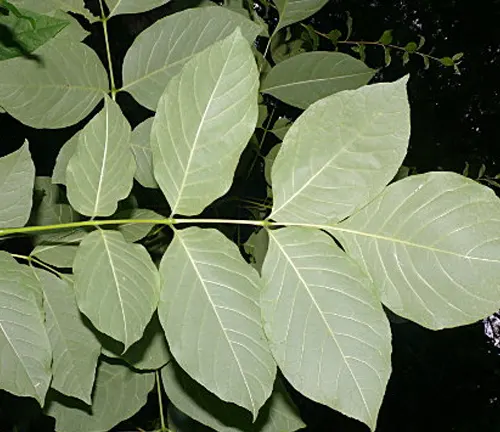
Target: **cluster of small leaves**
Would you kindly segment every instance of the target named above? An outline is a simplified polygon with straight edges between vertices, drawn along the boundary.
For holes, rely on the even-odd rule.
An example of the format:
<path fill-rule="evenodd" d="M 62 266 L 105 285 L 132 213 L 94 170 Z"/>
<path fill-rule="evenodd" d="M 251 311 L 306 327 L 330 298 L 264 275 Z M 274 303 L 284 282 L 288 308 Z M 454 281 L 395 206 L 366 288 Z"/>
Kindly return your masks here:
<path fill-rule="evenodd" d="M 453 67 L 456 73 L 460 75 L 459 65 L 464 54 L 460 52 L 450 57 L 446 56 L 440 58 L 421 51 L 425 43 L 425 38 L 419 34 L 418 41 L 411 41 L 402 46 L 393 44 L 393 30 L 385 30 L 381 36 L 377 41 L 357 41 L 351 40 L 353 25 L 353 19 L 349 12 L 347 12 L 345 36 L 340 29 L 334 29 L 326 33 L 321 32 L 314 28 L 312 24 L 301 23 L 297 24 L 298 29 L 287 28 L 287 35 L 283 37 L 279 43 L 275 40 L 275 45 L 279 45 L 282 52 L 284 51 L 287 57 L 307 51 L 315 51 L 319 49 L 321 37 L 329 41 L 337 51 L 341 44 L 352 45 L 351 50 L 356 53 L 364 63 L 366 59 L 366 48 L 369 46 L 377 46 L 384 50 L 385 67 L 389 66 L 392 61 L 392 53 L 395 51 L 401 54 L 403 65 L 408 63 L 411 55 L 417 55 L 421 57 L 424 63 L 424 68 L 428 69 L 432 60 L 444 66 Z M 268 2 L 262 2 L 266 10 L 274 6 Z M 280 61 L 284 58 L 275 58 L 273 53 L 274 61 Z M 293 32 L 297 33 L 292 37 Z"/>
<path fill-rule="evenodd" d="M 486 174 L 487 169 L 485 164 L 481 164 L 476 174 L 475 175 L 471 172 L 469 163 L 466 162 L 462 175 L 472 178 L 479 182 L 481 182 L 487 185 L 496 189 L 500 192 L 500 174 L 495 174 L 497 175 L 491 176 Z"/>
<path fill-rule="evenodd" d="M 46 414 L 56 419 L 56 430 L 70 432 L 106 431 L 144 406 L 148 393 L 162 382 L 169 399 L 169 427 L 177 429 L 174 414 L 180 412 L 219 432 L 293 432 L 305 426 L 277 371 L 302 395 L 361 421 L 374 430 L 391 371 L 391 330 L 382 304 L 396 314 L 433 330 L 476 322 L 499 308 L 500 250 L 500 202 L 491 189 L 456 173 L 436 172 L 415 175 L 401 167 L 407 151 L 410 132 L 410 111 L 406 90 L 407 76 L 393 82 L 367 85 L 376 71 L 346 53 L 316 50 L 297 53 L 294 47 L 296 24 L 320 10 L 327 0 L 274 0 L 279 19 L 271 32 L 243 0 L 182 10 L 162 18 L 139 34 L 127 51 L 120 71 L 122 88 L 116 88 L 96 53 L 81 41 L 87 34 L 67 12 L 79 13 L 90 22 L 100 21 L 107 36 L 108 17 L 145 11 L 164 4 L 167 0 L 105 0 L 109 15 L 98 19 L 88 12 L 82 0 L 19 0 L 19 7 L 47 17 L 57 16 L 69 23 L 32 51 L 43 60 L 43 68 L 24 54 L 0 62 L 0 106 L 19 121 L 34 128 L 63 128 L 80 122 L 102 102 L 102 108 L 61 148 L 51 177 L 37 177 L 28 144 L 0 159 L 0 238 L 15 234 L 33 234 L 33 248 L 28 256 L 0 251 L 0 388 L 16 395 L 35 398 Z M 220 218 L 209 210 L 231 193 L 239 163 L 250 147 L 260 156 L 266 206 L 254 206 L 245 219 Z M 114 95 L 125 91 L 155 115 L 132 129 Z M 262 100 L 266 93 L 301 110 L 297 120 L 275 119 Z M 227 225 L 252 227 L 250 238 L 234 241 L 222 233 Z M 137 197 L 152 189 L 163 211 L 156 211 Z M 253 45 L 258 35 L 269 37 L 262 54 Z M 273 135 L 275 144 L 263 150 L 264 135 Z M 108 71 L 114 68 L 106 38 Z M 313 46 L 317 43 L 313 30 L 305 28 Z M 168 430 L 161 411 L 161 432 Z"/>

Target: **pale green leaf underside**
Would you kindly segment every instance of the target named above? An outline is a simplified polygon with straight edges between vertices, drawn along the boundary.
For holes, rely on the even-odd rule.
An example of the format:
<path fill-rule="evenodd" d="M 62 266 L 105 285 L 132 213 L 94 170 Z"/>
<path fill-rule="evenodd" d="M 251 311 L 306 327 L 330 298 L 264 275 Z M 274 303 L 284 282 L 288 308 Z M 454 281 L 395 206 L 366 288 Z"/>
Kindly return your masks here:
<path fill-rule="evenodd" d="M 136 242 L 147 236 L 153 227 L 154 223 L 149 224 L 129 222 L 131 223 L 120 224 L 117 228 L 123 235 L 127 242 Z M 153 211 L 148 209 L 129 209 L 131 210 L 126 210 L 115 215 L 115 219 L 126 219 L 159 220 L 165 219 L 164 217 Z"/>
<path fill-rule="evenodd" d="M 158 185 L 154 177 L 153 170 L 152 155 L 150 142 L 151 134 L 151 130 L 154 118 L 149 118 L 137 126 L 131 133 L 131 148 L 135 158 L 137 169 L 136 167 L 135 178 L 142 186 L 150 188 L 158 188 Z"/>
<path fill-rule="evenodd" d="M 15 6 L 22 7 L 43 14 L 53 15 L 58 9 L 66 12 L 70 11 L 82 15 L 91 22 L 97 21 L 97 18 L 91 14 L 89 10 L 85 8 L 84 0 L 42 0 L 44 1 L 36 0 L 15 0 Z"/>
<path fill-rule="evenodd" d="M 72 267 L 78 246 L 80 242 L 88 233 L 82 229 L 75 229 L 73 230 L 67 230 L 59 231 L 48 234 L 44 234 L 37 245 L 30 254 L 30 256 L 34 256 L 49 264 L 62 268 L 68 268 Z"/>
<path fill-rule="evenodd" d="M 363 266 L 371 277 L 385 305 L 399 315 L 432 329 L 457 326 L 472 323 L 496 311 L 500 305 L 500 202 L 492 190 L 460 175 L 446 172 L 410 176 L 391 185 L 378 197 L 361 211 L 340 225 L 340 231 L 331 230 L 341 240 L 349 254 Z"/>
<path fill-rule="evenodd" d="M 44 270 L 37 269 L 35 273 L 43 288 L 44 300 L 45 323 L 53 354 L 52 370 L 53 376 L 51 387 L 66 395 L 80 399 L 90 405 L 96 367 L 101 348 L 100 343 L 92 332 L 83 322 L 80 312 L 77 307 L 72 284 Z"/>
<path fill-rule="evenodd" d="M 79 139 L 75 152 L 68 162 L 66 173 L 66 180 L 68 199 L 71 204 L 79 213 L 89 216 L 108 216 L 116 212 L 118 201 L 127 197 L 132 189 L 135 170 L 136 166 L 130 146 L 130 127 L 119 106 L 106 95 L 104 108 L 89 122 L 79 134 Z"/>
<path fill-rule="evenodd" d="M 92 322 L 98 330 L 123 343 L 126 349 L 142 337 L 145 328 L 158 304 L 159 292 L 159 277 L 158 272 L 147 251 L 142 245 L 127 243 L 122 234 L 118 232 L 97 230 L 88 235 L 81 243 L 77 251 L 73 267 L 75 276 L 75 291 L 79 308 Z"/>
<path fill-rule="evenodd" d="M 366 84 L 373 76 L 376 71 L 368 67 L 365 63 L 347 54 L 336 52 L 309 52 L 297 55 L 278 63 L 269 73 L 262 84 L 261 89 L 262 93 L 268 93 L 288 104 L 304 109 L 318 100 L 340 91 L 358 88 Z"/>
<path fill-rule="evenodd" d="M 109 17 L 121 14 L 126 14 L 141 13 L 168 3 L 171 0 L 106 0 L 109 10 Z"/>
<path fill-rule="evenodd" d="M 260 321 L 260 310 L 258 302 L 261 287 L 257 273 L 242 258 L 236 246 L 217 230 L 192 227 L 175 233 L 175 237 L 161 261 L 160 268 L 162 289 L 159 307 L 159 317 L 166 334 L 172 354 L 188 374 L 220 398 L 248 409 L 254 416 L 270 395 L 276 371 Z"/>
<path fill-rule="evenodd" d="M 246 40 L 237 29 L 232 35 L 193 57 L 169 83 L 159 103 L 152 130 L 151 141 L 155 178 L 170 204 L 173 214 L 195 215 L 199 213 L 209 204 L 228 190 L 232 182 L 237 163 L 255 128 L 258 114 L 258 72 L 252 52 Z"/>
<path fill-rule="evenodd" d="M 317 223 L 336 223 L 363 206 L 380 193 L 397 172 L 406 154 L 410 132 L 410 117 L 406 89 L 407 76 L 393 83 L 381 83 L 337 93 L 314 103 L 296 120 L 287 133 L 272 168 L 272 180 L 274 203 L 271 218 L 277 221 Z"/>
<path fill-rule="evenodd" d="M 89 413 L 88 408 L 83 404 L 76 404 L 74 400 L 70 401 L 54 393 L 50 394 L 51 398 L 45 411 L 46 414 L 56 419 L 56 432 L 106 432 L 110 430 L 117 424 L 135 414 L 147 402 L 147 396 L 154 384 L 154 374 L 150 373 L 139 374 L 121 365 L 114 365 L 102 362 L 98 369 L 95 387 L 93 394 L 92 413 Z"/>
<path fill-rule="evenodd" d="M 15 227 L 20 227 L 25 225 L 29 218 L 32 205 L 32 193 L 35 176 L 35 168 L 31 158 L 27 141 L 24 144 L 20 149 L 1 158 L 0 159 L 0 228 Z"/>
<path fill-rule="evenodd" d="M 159 321 L 157 314 L 154 314 L 152 319 L 145 329 L 144 334 L 140 340 L 136 342 L 123 354 L 120 353 L 120 344 L 110 344 L 108 340 L 106 346 L 102 351 L 104 355 L 113 358 L 121 358 L 136 369 L 141 370 L 156 370 L 161 368 L 168 363 L 171 359 L 170 353 L 163 329 Z"/>
<path fill-rule="evenodd" d="M 49 340 L 45 329 L 42 311 L 42 299 L 38 282 L 26 267 L 19 264 L 6 252 L 0 251 L 0 357 L 1 361 L 0 374 L 0 388 L 18 396 L 30 396 L 37 400 L 39 404 L 43 406 L 51 378 L 51 372 L 50 368 L 52 356 Z"/>
<path fill-rule="evenodd" d="M 299 392 L 316 401 L 364 422 L 373 430 L 391 370 L 391 338 L 389 325 L 382 307 L 369 279 L 359 266 L 339 249 L 327 234 L 303 228 L 285 228 L 269 232 L 269 250 L 263 265 L 262 274 L 264 286 L 261 302 L 264 325 L 273 355 L 285 377 Z"/>
<path fill-rule="evenodd" d="M 278 30 L 291 24 L 301 21 L 319 11 L 329 0 L 273 0 L 278 10 L 279 16 L 279 20 L 278 25 L 274 32 L 276 33 Z"/>
<path fill-rule="evenodd" d="M 272 395 L 261 410 L 254 424 L 250 415 L 239 407 L 222 401 L 188 376 L 179 366 L 172 362 L 161 370 L 162 381 L 169 398 L 176 408 L 180 410 L 191 418 L 219 432 L 292 432 L 306 426 L 301 420 L 294 405 L 280 380 L 276 381 Z"/>
<path fill-rule="evenodd" d="M 69 161 L 76 151 L 79 139 L 79 133 L 76 133 L 63 145 L 58 154 L 52 174 L 52 182 L 55 184 L 66 184 L 66 172 Z"/>
<path fill-rule="evenodd" d="M 123 78 L 124 84 L 122 89 L 132 94 L 139 103 L 152 110 L 156 110 L 159 99 L 168 83 L 174 76 L 178 74 L 184 64 L 196 54 L 204 50 L 214 43 L 231 35 L 236 28 L 240 26 L 243 36 L 252 43 L 260 31 L 260 27 L 240 14 L 229 11 L 224 8 L 215 7 L 189 9 L 166 17 L 158 21 L 140 34 L 135 40 L 125 56 L 123 67 Z"/>
<path fill-rule="evenodd" d="M 58 185 L 52 184 L 50 177 L 39 176 L 35 178 L 35 198 L 39 198 L 35 211 L 31 214 L 30 225 L 37 225 L 41 226 L 67 223 L 79 220 L 79 216 L 69 204 L 61 203 L 62 195 L 61 190 Z M 35 236 L 35 241 L 37 244 L 46 237 L 50 238 L 54 236 L 54 232 L 49 233 L 40 233 Z"/>
<path fill-rule="evenodd" d="M 43 68 L 35 61 L 22 57 L 0 62 L 0 104 L 7 112 L 26 125 L 36 128 L 60 128 L 72 125 L 86 117 L 103 97 L 108 87 L 108 81 L 107 74 L 97 55 L 90 47 L 69 38 L 55 38 L 46 43 L 34 52 L 43 62 Z"/>

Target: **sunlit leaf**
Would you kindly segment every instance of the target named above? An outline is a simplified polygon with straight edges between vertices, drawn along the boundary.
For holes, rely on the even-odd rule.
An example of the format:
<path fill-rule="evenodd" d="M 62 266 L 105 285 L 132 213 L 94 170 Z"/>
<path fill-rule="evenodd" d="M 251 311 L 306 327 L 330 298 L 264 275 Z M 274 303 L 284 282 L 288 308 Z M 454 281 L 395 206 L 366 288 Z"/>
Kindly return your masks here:
<path fill-rule="evenodd" d="M 42 308 L 42 296 L 40 286 L 29 268 L 19 264 L 7 253 L 0 250 L 0 356 L 1 360 L 0 377 L 0 388 L 18 396 L 32 396 L 42 407 L 51 378 L 51 372 L 50 368 L 52 356 L 49 340 L 45 329 Z"/>
<path fill-rule="evenodd" d="M 106 0 L 109 10 L 109 17 L 121 14 L 128 14 L 141 13 L 160 6 L 168 3 L 170 0 Z"/>
<path fill-rule="evenodd" d="M 217 230 L 192 227 L 175 233 L 175 237 L 163 257 L 160 266 L 162 289 L 158 313 L 173 355 L 176 360 L 189 375 L 223 400 L 235 403 L 247 409 L 256 417 L 259 410 L 271 393 L 276 371 L 260 321 L 259 299 L 261 287 L 257 272 L 243 260 L 236 246 Z"/>
<path fill-rule="evenodd" d="M 28 220 L 32 204 L 32 193 L 35 175 L 35 168 L 29 150 L 27 140 L 20 149 L 1 158 L 0 159 L 0 228 L 11 227 L 19 227 L 24 225 Z"/>
<path fill-rule="evenodd" d="M 301 393 L 309 398 L 364 422 L 373 430 L 391 370 L 391 338 L 389 324 L 369 278 L 354 261 L 338 248 L 328 235 L 320 231 L 303 228 L 284 228 L 270 231 L 269 250 L 262 269 L 264 289 L 261 299 L 264 326 L 274 357 L 287 380 Z"/>
<path fill-rule="evenodd" d="M 365 208 L 340 225 L 340 231 L 331 230 L 333 235 L 338 236 L 348 253 L 360 263 L 371 277 L 385 305 L 397 314 L 432 329 L 451 327 L 472 323 L 496 311 L 500 306 L 500 259 L 498 252 L 500 245 L 500 202 L 492 190 L 460 175 L 446 171 L 411 176 L 392 184 Z"/>
<path fill-rule="evenodd" d="M 277 221 L 327 223 L 338 222 L 372 200 L 395 175 L 406 154 L 410 131 L 409 106 L 406 93 L 407 76 L 393 83 L 380 83 L 334 94 L 311 105 L 293 124 L 286 135 L 272 168 L 272 181 L 274 204 L 271 218 Z"/>
<path fill-rule="evenodd" d="M 65 27 L 70 23 L 70 22 L 59 19 L 35 13 L 24 9 L 19 9 L 23 16 L 21 18 L 17 17 L 13 14 L 5 15 L 0 14 L 0 26 L 2 26 L 4 35 L 0 43 L 0 60 L 4 60 L 20 56 L 27 56 L 46 42 L 51 39 Z M 7 31 L 9 32 L 9 40 L 6 39 Z"/>
<path fill-rule="evenodd" d="M 56 422 L 55 430 L 59 432 L 106 432 L 122 421 L 132 416 L 146 403 L 148 394 L 152 389 L 154 382 L 154 374 L 150 373 L 137 374 L 123 365 L 102 362 L 98 368 L 92 402 L 92 409 L 80 402 L 63 396 L 54 392 L 49 392 L 49 400 L 45 409 L 45 414 L 55 418 Z"/>
<path fill-rule="evenodd" d="M 221 7 L 201 8 L 189 9 L 161 19 L 140 34 L 135 40 L 125 56 L 123 67 L 123 89 L 132 94 L 138 102 L 151 110 L 155 110 L 159 99 L 168 83 L 180 71 L 184 64 L 194 56 L 216 42 L 224 39 L 233 33 L 236 28 L 240 27 L 242 34 L 249 42 L 253 42 L 261 30 L 259 26 L 240 14 L 233 12 Z"/>
<path fill-rule="evenodd" d="M 26 125 L 37 128 L 60 128 L 72 125 L 86 117 L 103 97 L 108 87 L 108 81 L 107 74 L 95 51 L 83 44 L 68 38 L 63 39 L 55 38 L 46 43 L 35 51 L 36 55 L 43 59 L 43 68 L 35 61 L 21 57 L 0 62 L 0 105 L 11 115 Z"/>
<path fill-rule="evenodd" d="M 392 34 L 393 30 L 385 30 L 380 38 L 378 42 L 384 45 L 388 45 L 392 43 L 393 38 Z"/>
<path fill-rule="evenodd" d="M 135 158 L 137 169 L 136 167 L 135 178 L 142 186 L 150 188 L 158 188 L 158 185 L 154 176 L 153 171 L 152 154 L 150 142 L 151 130 L 154 118 L 149 118 L 137 126 L 131 133 L 131 148 Z"/>
<path fill-rule="evenodd" d="M 254 424 L 250 415 L 238 406 L 222 401 L 188 376 L 179 366 L 172 362 L 161 370 L 162 381 L 168 396 L 176 408 L 197 421 L 219 432 L 292 432 L 305 427 L 298 414 L 297 410 L 280 380 L 276 381 L 272 395 L 261 410 Z"/>
<path fill-rule="evenodd" d="M 183 68 L 180 74 L 170 81 L 159 103 L 152 129 L 151 141 L 155 177 L 170 205 L 173 214 L 194 215 L 200 213 L 211 202 L 225 193 L 230 187 L 239 158 L 255 129 L 258 113 L 258 73 L 253 55 L 248 43 L 237 29 L 233 34 L 192 58 Z"/>
<path fill-rule="evenodd" d="M 68 197 L 71 204 L 79 213 L 89 216 L 108 216 L 116 212 L 118 201 L 127 197 L 132 189 L 134 172 L 136 168 L 132 152 L 130 148 L 130 126 L 116 103 L 106 96 L 103 110 L 92 119 L 79 134 L 78 142 L 75 152 L 68 162 L 66 173 L 66 181 Z"/>
<path fill-rule="evenodd" d="M 261 89 L 262 93 L 268 93 L 289 104 L 303 109 L 320 99 L 343 90 L 358 88 L 368 83 L 376 71 L 368 67 L 362 62 L 346 54 L 335 52 L 318 52 L 303 53 L 282 61 L 271 70 L 262 84 Z"/>
<path fill-rule="evenodd" d="M 122 234 L 115 231 L 109 231 L 97 230 L 86 236 L 78 248 L 73 268 L 75 276 L 75 292 L 79 308 L 92 322 L 98 330 L 123 343 L 126 350 L 135 342 L 141 338 L 145 328 L 158 304 L 159 294 L 159 277 L 158 272 L 147 251 L 142 245 L 127 243 Z"/>
<path fill-rule="evenodd" d="M 52 371 L 53 375 L 51 387 L 66 395 L 77 398 L 91 405 L 91 396 L 97 362 L 101 349 L 99 342 L 93 333 L 83 322 L 80 312 L 77 307 L 72 283 L 61 279 L 44 270 L 37 269 L 35 275 L 42 285 L 44 297 L 43 305 L 45 316 L 45 323 L 53 353 Z"/>
<path fill-rule="evenodd" d="M 319 11 L 329 0 L 273 0 L 278 10 L 279 16 L 279 22 L 274 32 L 276 32 L 282 28 L 294 23 L 301 21 Z"/>

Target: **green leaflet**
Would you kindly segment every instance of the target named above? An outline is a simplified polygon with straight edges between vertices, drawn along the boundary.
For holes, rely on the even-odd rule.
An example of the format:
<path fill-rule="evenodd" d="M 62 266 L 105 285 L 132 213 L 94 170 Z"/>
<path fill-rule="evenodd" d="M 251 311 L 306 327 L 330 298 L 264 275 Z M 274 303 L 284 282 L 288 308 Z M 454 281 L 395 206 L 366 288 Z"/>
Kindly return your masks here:
<path fill-rule="evenodd" d="M 150 373 L 137 374 L 123 365 L 101 362 L 98 368 L 93 396 L 92 410 L 90 413 L 87 406 L 77 401 L 72 400 L 54 392 L 49 393 L 48 403 L 44 410 L 46 414 L 56 419 L 56 431 L 65 432 L 106 432 L 122 421 L 132 416 L 146 403 L 148 394 L 152 389 L 154 382 L 154 374 Z"/>
<path fill-rule="evenodd" d="M 305 427 L 305 424 L 301 421 L 296 408 L 286 391 L 280 379 L 277 379 L 271 396 L 259 413 L 257 419 L 254 424 L 250 415 L 239 407 L 222 401 L 188 376 L 175 362 L 170 362 L 161 372 L 162 381 L 169 398 L 176 408 L 201 423 L 219 432 L 292 432 Z"/>
<path fill-rule="evenodd" d="M 341 92 L 320 100 L 313 104 L 296 120 L 287 133 L 272 168 L 272 181 L 274 204 L 270 218 L 282 222 L 295 222 L 324 224 L 338 222 L 365 205 L 381 191 L 397 172 L 406 154 L 410 132 L 409 107 L 406 92 L 407 76 L 393 83 L 381 83 Z"/>
<path fill-rule="evenodd" d="M 361 211 L 339 225 L 339 230 L 332 230 L 332 234 L 341 240 L 350 256 L 357 260 L 371 277 L 385 305 L 399 315 L 432 329 L 458 326 L 472 323 L 496 311 L 500 306 L 500 260 L 498 252 L 500 245 L 500 202 L 492 190 L 458 174 L 446 172 L 436 172 L 411 176 L 392 184 Z"/>
<path fill-rule="evenodd" d="M 56 38 L 49 41 L 35 51 L 36 55 L 43 59 L 44 68 L 40 68 L 36 61 L 20 57 L 0 62 L 0 104 L 7 112 L 26 125 L 37 128 L 60 128 L 72 125 L 78 122 L 88 115 L 102 98 L 108 87 L 107 74 L 96 53 L 89 47 L 70 38 Z"/>
<path fill-rule="evenodd" d="M 36 0 L 16 0 L 16 6 L 31 10 L 38 13 L 51 15 L 59 10 L 76 13 L 82 15 L 91 22 L 97 21 L 97 18 L 91 14 L 89 10 L 85 8 L 84 0 L 42 0 L 44 1 Z"/>
<path fill-rule="evenodd" d="M 312 15 L 321 9 L 329 0 L 273 0 L 279 12 L 279 21 L 274 33 L 278 32 L 282 28 L 302 20 Z"/>
<path fill-rule="evenodd" d="M 76 133 L 66 142 L 60 150 L 56 160 L 52 175 L 52 183 L 57 184 L 66 184 L 66 172 L 69 161 L 74 154 L 76 150 L 78 144 L 79 138 L 79 133 Z"/>
<path fill-rule="evenodd" d="M 150 109 L 155 110 L 159 99 L 168 83 L 194 55 L 229 36 L 239 27 L 243 36 L 250 42 L 254 40 L 261 30 L 259 26 L 244 16 L 221 7 L 199 8 L 189 9 L 161 19 L 144 31 L 137 37 L 125 56 L 123 67 L 123 86 L 121 90 L 126 90 L 141 104 Z"/>
<path fill-rule="evenodd" d="M 269 73 L 261 85 L 262 93 L 268 93 L 289 104 L 303 109 L 320 99 L 343 90 L 355 89 L 364 85 L 373 77 L 375 70 L 368 68 L 366 64 L 346 54 L 335 52 L 325 52 L 316 51 L 296 55 L 277 64 Z"/>
<path fill-rule="evenodd" d="M 109 17 L 121 14 L 126 14 L 141 13 L 168 3 L 171 0 L 143 0 L 139 1 L 135 0 L 106 0 L 109 10 Z"/>
<path fill-rule="evenodd" d="M 260 321 L 259 298 L 261 287 L 257 273 L 242 258 L 236 246 L 217 230 L 192 227 L 176 232 L 174 239 L 163 256 L 160 266 L 162 289 L 158 311 L 172 354 L 176 360 L 189 375 L 221 399 L 241 406 L 250 411 L 255 419 L 259 410 L 271 393 L 276 371 Z"/>
<path fill-rule="evenodd" d="M 92 322 L 95 327 L 100 331 L 123 343 L 125 351 L 135 342 L 141 338 L 145 328 L 158 304 L 159 294 L 159 277 L 158 272 L 150 256 L 142 245 L 127 243 L 120 232 L 97 230 L 86 236 L 78 248 L 73 267 L 75 278 L 75 292 L 79 308 Z"/>
<path fill-rule="evenodd" d="M 196 215 L 215 199 L 226 193 L 232 182 L 237 163 L 255 128 L 258 115 L 258 73 L 252 51 L 240 32 L 236 30 L 233 34 L 193 57 L 169 83 L 159 103 L 152 129 L 151 141 L 155 177 L 170 205 L 173 214 Z"/>
<path fill-rule="evenodd" d="M 27 10 L 21 9 L 22 17 L 18 17 L 11 13 L 8 16 L 0 15 L 0 24 L 6 28 L 11 32 L 12 40 L 7 41 L 3 38 L 0 42 L 0 60 L 4 60 L 20 56 L 27 56 L 46 42 L 51 39 L 70 23 L 60 19 L 38 14 Z"/>
<path fill-rule="evenodd" d="M 0 158 L 0 228 L 15 227 L 23 226 L 28 220 L 32 204 L 32 195 L 35 173 L 35 168 L 29 150 L 27 140 L 19 150 Z"/>
<path fill-rule="evenodd" d="M 79 134 L 78 142 L 75 152 L 69 160 L 66 171 L 66 181 L 68 197 L 71 204 L 79 213 L 89 216 L 108 216 L 116 212 L 118 201 L 127 197 L 132 189 L 133 179 L 136 167 L 130 145 L 130 126 L 116 103 L 106 96 L 103 110 L 92 119 Z"/>
<path fill-rule="evenodd" d="M 36 269 L 35 276 L 40 282 L 43 290 L 44 298 L 43 306 L 45 315 L 45 324 L 52 349 L 53 356 L 52 367 L 53 378 L 51 382 L 51 387 L 68 396 L 80 399 L 88 405 L 92 404 L 91 395 L 93 387 L 96 366 L 101 349 L 100 343 L 92 332 L 84 323 L 77 307 L 72 283 L 63 280 L 44 270 Z"/>
<path fill-rule="evenodd" d="M 262 314 L 265 329 L 274 357 L 287 380 L 299 391 L 307 397 L 364 422 L 374 431 L 379 410 L 391 370 L 391 336 L 388 321 L 368 277 L 352 259 L 339 249 L 327 234 L 304 228 L 286 228 L 269 231 L 269 250 L 262 268 L 264 287 L 261 299 Z"/>
<path fill-rule="evenodd" d="M 157 314 L 154 314 L 152 319 L 146 327 L 143 335 L 140 340 L 136 342 L 125 352 L 121 355 L 121 345 L 110 338 L 103 340 L 103 354 L 111 358 L 120 358 L 137 370 L 158 370 L 171 361 L 171 357 L 170 353 L 163 329 L 159 321 Z"/>
<path fill-rule="evenodd" d="M 152 188 L 158 188 L 158 185 L 154 176 L 153 170 L 152 153 L 150 142 L 151 130 L 154 118 L 149 118 L 135 127 L 131 134 L 131 148 L 135 158 L 137 169 L 136 167 L 135 178 L 142 186 Z"/>
<path fill-rule="evenodd" d="M 6 252 L 0 250 L 0 355 L 1 359 L 0 378 L 0 388 L 18 396 L 32 396 L 42 407 L 52 376 L 50 368 L 52 359 L 51 347 L 44 325 L 44 317 L 42 311 L 42 296 L 39 283 L 28 267 L 20 265 Z"/>

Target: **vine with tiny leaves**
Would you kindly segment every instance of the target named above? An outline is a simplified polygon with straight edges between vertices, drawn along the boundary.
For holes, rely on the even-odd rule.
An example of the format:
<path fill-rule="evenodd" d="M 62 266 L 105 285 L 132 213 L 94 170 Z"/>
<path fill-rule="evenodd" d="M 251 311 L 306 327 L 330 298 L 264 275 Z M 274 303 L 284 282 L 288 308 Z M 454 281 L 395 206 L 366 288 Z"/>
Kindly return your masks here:
<path fill-rule="evenodd" d="M 368 84 L 376 71 L 346 53 L 314 50 L 280 57 L 280 42 L 290 26 L 297 25 L 321 9 L 327 0 L 274 0 L 279 19 L 273 29 L 241 0 L 220 6 L 207 3 L 167 15 L 140 33 L 128 49 L 120 71 L 112 61 L 108 20 L 117 15 L 145 12 L 168 1 L 100 0 L 101 17 L 92 15 L 81 0 L 61 8 L 61 2 L 20 0 L 5 18 L 25 21 L 39 41 L 28 49 L 13 51 L 0 64 L 0 107 L 30 127 L 56 129 L 71 126 L 90 115 L 88 122 L 61 148 L 51 177 L 36 176 L 28 144 L 0 159 L 0 240 L 22 234 L 33 241 L 29 254 L 13 253 L 6 242 L 0 254 L 0 388 L 14 395 L 34 398 L 47 416 L 54 417 L 56 430 L 70 432 L 106 431 L 135 414 L 155 388 L 160 407 L 158 431 L 180 430 L 175 419 L 185 415 L 217 431 L 293 432 L 305 426 L 287 390 L 288 384 L 309 398 L 360 421 L 374 431 L 391 370 L 391 333 L 384 308 L 433 330 L 470 324 L 496 311 L 500 305 L 500 202 L 491 188 L 453 172 L 401 175 L 411 129 L 406 76 L 390 83 Z M 81 42 L 88 34 L 68 12 L 101 24 L 106 48 L 106 69 L 92 49 Z M 155 114 L 132 130 L 115 98 L 124 91 Z M 303 111 L 295 121 L 273 120 L 262 95 L 270 95 Z M 261 53 L 254 43 L 257 37 L 268 38 Z M 169 400 L 162 400 L 161 384 Z"/>

